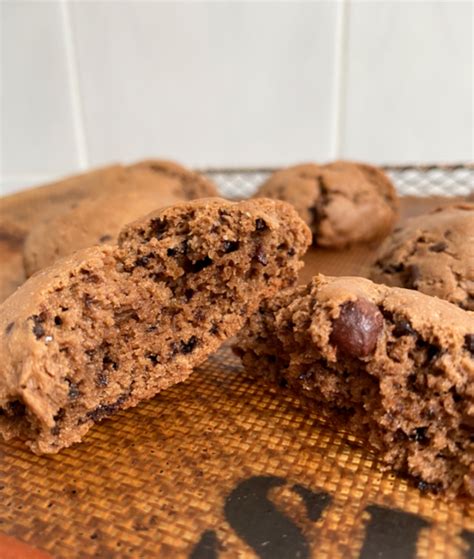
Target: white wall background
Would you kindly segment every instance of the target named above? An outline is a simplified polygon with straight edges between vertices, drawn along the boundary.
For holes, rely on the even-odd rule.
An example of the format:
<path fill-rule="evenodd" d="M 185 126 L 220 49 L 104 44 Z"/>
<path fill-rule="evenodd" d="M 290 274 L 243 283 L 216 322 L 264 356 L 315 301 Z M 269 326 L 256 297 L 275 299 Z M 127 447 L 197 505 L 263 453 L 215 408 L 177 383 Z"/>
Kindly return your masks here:
<path fill-rule="evenodd" d="M 473 160 L 473 1 L 357 1 L 353 0 L 266 2 L 39 1 L 1 0 L 1 147 L 0 184 L 3 194 L 78 170 L 117 160 L 129 161 L 148 156 L 165 156 L 196 166 L 282 165 L 304 160 L 325 160 L 344 157 L 383 163 L 432 162 Z"/>

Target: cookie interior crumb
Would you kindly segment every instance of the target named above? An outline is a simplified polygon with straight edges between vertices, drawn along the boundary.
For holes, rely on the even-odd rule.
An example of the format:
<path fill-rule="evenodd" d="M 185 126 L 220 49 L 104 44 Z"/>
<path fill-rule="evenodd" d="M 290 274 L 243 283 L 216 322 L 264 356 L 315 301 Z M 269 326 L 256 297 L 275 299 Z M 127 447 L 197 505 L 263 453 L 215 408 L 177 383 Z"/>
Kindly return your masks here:
<path fill-rule="evenodd" d="M 233 204 L 216 198 L 173 206 L 123 229 L 118 245 L 92 247 L 34 276 L 0 308 L 3 347 L 2 380 L 0 387 L 0 429 L 5 436 L 19 435 L 35 452 L 53 452 L 80 439 L 92 424 L 121 409 L 129 407 L 188 376 L 194 366 L 200 363 L 226 339 L 237 331 L 263 298 L 296 281 L 301 256 L 310 242 L 310 232 L 287 204 L 268 200 L 252 201 Z"/>
<path fill-rule="evenodd" d="M 325 278 L 319 275 L 306 286 L 287 290 L 261 306 L 240 334 L 235 349 L 250 373 L 264 376 L 322 405 L 347 428 L 369 440 L 372 446 L 380 451 L 386 463 L 416 478 L 421 488 L 474 495 L 474 449 L 472 443 L 474 432 L 474 316 L 446 302 L 407 290 L 378 286 L 361 278 Z"/>

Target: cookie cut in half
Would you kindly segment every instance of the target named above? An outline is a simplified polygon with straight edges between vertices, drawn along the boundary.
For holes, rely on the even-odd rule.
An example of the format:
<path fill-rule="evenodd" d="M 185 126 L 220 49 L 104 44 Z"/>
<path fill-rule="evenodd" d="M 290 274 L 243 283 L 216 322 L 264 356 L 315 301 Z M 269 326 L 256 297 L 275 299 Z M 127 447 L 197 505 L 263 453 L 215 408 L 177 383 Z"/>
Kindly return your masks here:
<path fill-rule="evenodd" d="M 310 242 L 310 232 L 291 207 L 284 203 L 264 199 L 234 203 L 214 198 L 184 203 L 153 213 L 123 228 L 116 245 L 97 246 L 80 251 L 33 276 L 0 306 L 0 431 L 5 438 L 20 437 L 35 453 L 53 453 L 80 440 L 93 424 L 121 409 L 130 407 L 187 378 L 194 367 L 202 362 L 228 338 L 237 332 L 263 299 L 296 281 L 300 259 Z"/>
<path fill-rule="evenodd" d="M 337 424 L 368 440 L 388 465 L 414 477 L 422 489 L 443 490 L 452 495 L 466 494 L 474 498 L 474 315 L 442 300 L 414 291 L 377 285 L 366 279 L 350 277 L 331 278 L 319 275 L 306 286 L 287 289 L 263 304 L 240 333 L 234 349 L 249 372 L 269 379 L 303 396 L 311 405 L 327 411 Z"/>
<path fill-rule="evenodd" d="M 47 220 L 42 221 L 32 228 L 25 240 L 24 249 L 24 264 L 27 277 L 39 270 L 50 265 L 60 258 L 70 254 L 77 250 L 98 244 L 115 243 L 122 227 L 128 223 L 143 216 L 156 209 L 166 207 L 181 201 L 219 195 L 216 186 L 204 176 L 173 162 L 157 160 L 138 162 L 128 167 L 119 167 L 112 181 L 105 183 L 93 194 Z"/>
<path fill-rule="evenodd" d="M 321 165 L 312 163 L 302 164 L 277 171 L 260 187 L 255 196 L 284 200 L 292 204 L 312 231 L 314 244 L 323 247 L 343 248 L 352 243 L 365 242 L 384 237 L 392 230 L 398 215 L 398 198 L 393 184 L 381 169 L 366 164 L 343 161 L 337 161 L 329 164 Z"/>
<path fill-rule="evenodd" d="M 377 259 L 372 268 L 372 280 L 389 285 L 419 290 L 427 294 L 445 299 L 467 310 L 474 310 L 474 204 L 465 203 L 440 208 L 430 213 L 409 219 L 404 226 L 398 227 L 379 249 Z"/>

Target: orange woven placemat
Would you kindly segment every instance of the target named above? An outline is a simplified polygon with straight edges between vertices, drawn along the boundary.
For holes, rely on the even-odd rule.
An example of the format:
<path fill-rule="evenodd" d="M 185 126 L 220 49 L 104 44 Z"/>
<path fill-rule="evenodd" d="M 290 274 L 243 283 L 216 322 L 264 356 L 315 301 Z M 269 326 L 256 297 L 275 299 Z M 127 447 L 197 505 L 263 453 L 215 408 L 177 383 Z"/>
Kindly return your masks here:
<path fill-rule="evenodd" d="M 412 487 L 409 481 L 384 470 L 361 440 L 329 428 L 319 410 L 311 410 L 288 394 L 246 376 L 227 345 L 203 365 L 186 382 L 170 389 L 136 408 L 119 414 L 95 427 L 83 443 L 53 456 L 39 457 L 28 452 L 18 442 L 0 443 L 0 534 L 0 559 L 34 557 L 33 547 L 58 558 L 122 558 L 189 557 L 194 559 L 247 557 L 274 558 L 430 558 L 474 558 L 474 504 L 462 501 L 448 502 Z M 310 251 L 303 279 L 318 271 L 335 274 L 363 273 L 373 256 L 373 247 L 356 247 L 347 252 Z M 13 546 L 15 539 L 32 547 Z M 416 205 L 412 202 L 404 207 L 411 213 Z"/>

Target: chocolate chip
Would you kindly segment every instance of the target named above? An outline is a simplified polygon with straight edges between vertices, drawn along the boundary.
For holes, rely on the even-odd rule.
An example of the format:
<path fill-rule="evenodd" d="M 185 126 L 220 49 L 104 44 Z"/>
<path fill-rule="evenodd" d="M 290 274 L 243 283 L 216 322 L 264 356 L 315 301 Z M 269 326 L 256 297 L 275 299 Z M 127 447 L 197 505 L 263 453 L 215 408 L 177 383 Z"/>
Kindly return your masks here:
<path fill-rule="evenodd" d="M 255 225 L 256 231 L 261 232 L 262 232 L 268 229 L 268 226 L 266 222 L 261 218 L 257 218 L 255 222 Z"/>
<path fill-rule="evenodd" d="M 264 249 L 263 245 L 259 243 L 259 244 L 256 245 L 255 252 L 255 257 L 259 263 L 263 266 L 266 266 L 268 263 L 268 259 Z"/>
<path fill-rule="evenodd" d="M 26 407 L 24 403 L 19 400 L 14 400 L 7 403 L 4 410 L 6 415 L 9 417 L 18 417 L 26 415 Z"/>
<path fill-rule="evenodd" d="M 104 234 L 106 235 L 102 235 L 99 239 L 99 242 L 103 243 L 108 241 L 112 240 L 112 236 L 108 234 Z"/>
<path fill-rule="evenodd" d="M 205 320 L 206 316 L 205 312 L 203 308 L 198 308 L 194 313 L 194 319 L 199 322 L 201 322 Z"/>
<path fill-rule="evenodd" d="M 388 274 L 392 274 L 401 273 L 404 269 L 404 265 L 402 264 L 389 264 L 383 267 L 383 272 Z M 383 265 L 378 261 L 376 264 L 380 266 L 381 265 Z"/>
<path fill-rule="evenodd" d="M 157 365 L 160 361 L 156 353 L 148 353 L 145 354 L 146 358 L 150 360 L 153 365 Z"/>
<path fill-rule="evenodd" d="M 429 442 L 429 438 L 427 435 L 427 427 L 418 427 L 420 428 L 415 428 L 412 432 L 409 437 L 410 440 L 416 442 L 423 444 L 425 444 Z"/>
<path fill-rule="evenodd" d="M 33 326 L 32 330 L 36 338 L 39 339 L 45 335 L 45 330 L 43 324 L 45 322 L 46 318 L 43 312 L 38 315 L 34 315 L 29 319 L 33 320 L 34 325 Z"/>
<path fill-rule="evenodd" d="M 456 389 L 453 386 L 450 390 L 450 392 L 452 396 L 454 402 L 457 403 L 461 402 L 463 398 L 462 397 L 461 395 L 457 393 Z"/>
<path fill-rule="evenodd" d="M 321 221 L 323 216 L 318 207 L 314 206 L 308 209 L 310 216 L 310 220 L 313 226 L 312 228 L 318 226 Z"/>
<path fill-rule="evenodd" d="M 5 334 L 8 335 L 11 333 L 15 325 L 15 322 L 11 322 L 6 326 L 5 330 Z"/>
<path fill-rule="evenodd" d="M 403 336 L 410 335 L 415 335 L 416 333 L 409 322 L 405 319 L 401 319 L 396 322 L 393 331 L 393 335 L 398 338 Z"/>
<path fill-rule="evenodd" d="M 383 318 L 377 306 L 371 302 L 365 299 L 357 299 L 357 300 L 344 303 L 341 307 L 339 317 L 334 321 L 330 341 L 336 346 L 338 350 L 347 355 L 357 357 L 365 357 L 374 352 L 377 344 L 377 339 L 383 328 Z"/>
<path fill-rule="evenodd" d="M 414 264 L 415 265 L 410 265 L 407 269 L 407 286 L 411 288 L 417 288 L 419 280 L 421 279 L 421 271 L 418 265 Z"/>
<path fill-rule="evenodd" d="M 207 267 L 213 264 L 213 261 L 207 256 L 202 259 L 195 262 L 188 260 L 185 262 L 183 267 L 186 273 L 197 273 L 201 271 Z"/>
<path fill-rule="evenodd" d="M 63 322 L 60 316 L 55 316 L 54 320 L 54 324 L 57 326 L 61 326 Z"/>
<path fill-rule="evenodd" d="M 440 491 L 440 485 L 438 484 L 425 482 L 424 480 L 418 480 L 420 479 L 416 480 L 416 486 L 420 491 L 425 493 L 430 492 L 436 494 Z"/>
<path fill-rule="evenodd" d="M 191 336 L 187 342 L 181 341 L 179 351 L 184 354 L 188 354 L 192 352 L 195 348 L 198 342 L 198 340 L 195 336 Z"/>
<path fill-rule="evenodd" d="M 301 373 L 300 373 L 298 377 L 298 380 L 305 382 L 311 380 L 313 375 L 311 371 L 305 371 Z"/>
<path fill-rule="evenodd" d="M 111 368 L 114 370 L 116 370 L 118 369 L 118 365 L 110 356 L 106 354 L 103 358 L 103 363 L 104 367 Z"/>
<path fill-rule="evenodd" d="M 107 371 L 103 370 L 104 371 L 98 371 L 96 375 L 95 382 L 96 386 L 103 388 L 108 386 L 109 380 Z"/>
<path fill-rule="evenodd" d="M 435 252 L 437 253 L 442 252 L 448 248 L 448 244 L 446 242 L 442 241 L 441 241 L 430 246 L 429 249 L 431 252 Z"/>
<path fill-rule="evenodd" d="M 407 380 L 406 385 L 407 385 L 407 389 L 415 393 L 419 394 L 423 394 L 426 390 L 426 378 L 420 374 L 412 373 L 407 376 Z"/>
<path fill-rule="evenodd" d="M 466 334 L 464 338 L 465 342 L 464 346 L 470 353 L 474 355 L 474 334 Z"/>
<path fill-rule="evenodd" d="M 60 408 L 57 413 L 53 418 L 56 423 L 57 423 L 63 420 L 66 414 L 66 410 L 64 408 Z"/>
<path fill-rule="evenodd" d="M 288 386 L 288 381 L 284 377 L 280 377 L 278 380 L 278 386 L 281 388 L 287 388 Z"/>
<path fill-rule="evenodd" d="M 151 221 L 150 226 L 153 237 L 154 235 L 157 239 L 161 239 L 167 230 L 168 228 L 168 223 L 166 219 L 156 218 Z"/>
<path fill-rule="evenodd" d="M 68 398 L 72 400 L 74 400 L 78 398 L 81 394 L 79 390 L 78 385 L 70 379 L 68 378 L 65 379 L 69 386 L 68 394 Z"/>
<path fill-rule="evenodd" d="M 292 248 L 289 248 L 287 252 L 288 256 L 292 257 L 293 256 L 296 254 L 296 250 L 295 249 L 291 247 Z"/>
<path fill-rule="evenodd" d="M 441 350 L 436 346 L 431 344 L 427 346 L 426 355 L 426 363 L 428 364 L 435 360 L 439 355 Z"/>
<path fill-rule="evenodd" d="M 237 241 L 231 241 L 225 240 L 223 244 L 223 248 L 225 253 L 227 254 L 238 250 L 239 248 L 239 242 Z"/>
<path fill-rule="evenodd" d="M 104 404 L 100 405 L 96 408 L 86 413 L 86 417 L 92 421 L 96 422 L 112 414 L 119 409 L 122 404 L 129 398 L 130 394 L 128 393 L 123 393 L 114 403 L 108 404 Z M 86 422 L 84 420 L 79 422 L 80 423 Z"/>
<path fill-rule="evenodd" d="M 406 434 L 403 430 L 399 428 L 395 431 L 394 436 L 393 438 L 395 442 L 399 442 L 406 441 L 408 438 Z"/>
<path fill-rule="evenodd" d="M 215 335 L 219 332 L 219 328 L 217 324 L 213 324 L 209 330 L 210 334 Z"/>
<path fill-rule="evenodd" d="M 167 249 L 167 256 L 172 257 L 174 257 L 178 255 L 186 255 L 189 249 L 187 240 L 184 240 L 179 246 L 171 247 Z"/>
<path fill-rule="evenodd" d="M 135 266 L 140 267 L 146 267 L 149 263 L 150 259 L 146 256 L 142 256 L 138 258 L 137 258 L 135 262 Z"/>

